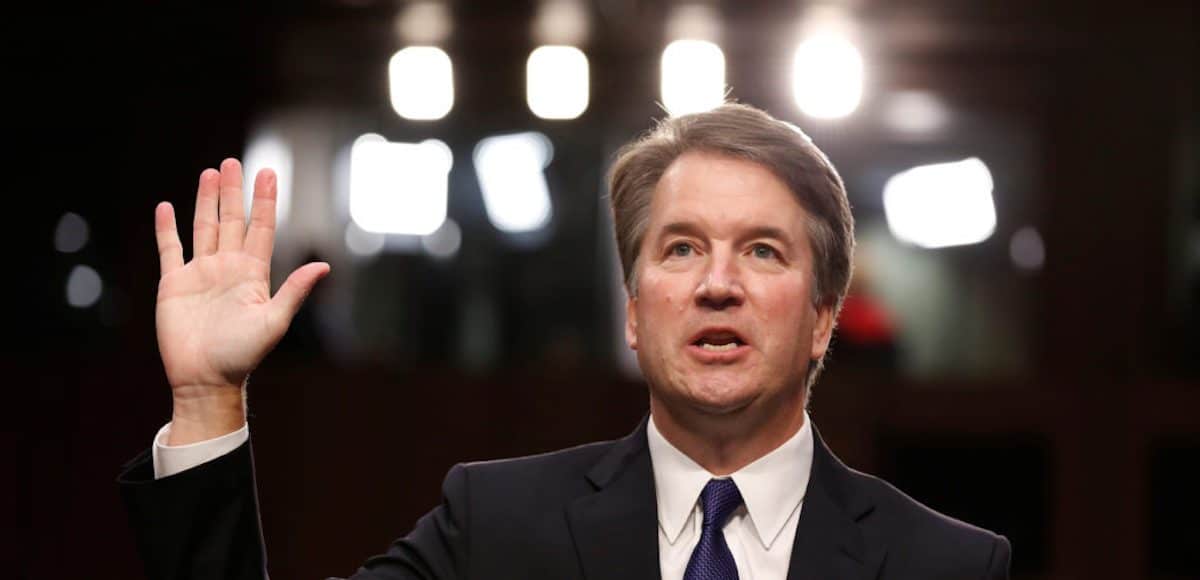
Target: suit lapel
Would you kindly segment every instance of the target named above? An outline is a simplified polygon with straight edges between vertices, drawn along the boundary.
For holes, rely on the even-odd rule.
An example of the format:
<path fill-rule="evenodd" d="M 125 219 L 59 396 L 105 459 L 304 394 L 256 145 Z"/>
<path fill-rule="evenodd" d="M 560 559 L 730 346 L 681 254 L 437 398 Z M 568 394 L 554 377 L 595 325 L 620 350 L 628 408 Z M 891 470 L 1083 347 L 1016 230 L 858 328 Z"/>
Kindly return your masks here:
<path fill-rule="evenodd" d="M 806 493 L 797 527 L 791 560 L 789 565 L 788 580 L 872 579 L 876 577 L 886 555 L 886 546 L 872 545 L 864 535 L 859 523 L 874 509 L 873 503 L 857 491 L 853 484 L 851 471 L 834 456 L 821 439 L 814 425 L 814 455 L 809 487 Z"/>
<path fill-rule="evenodd" d="M 657 528 L 657 508 L 652 470 L 646 439 L 646 420 L 631 435 L 616 443 L 606 456 L 588 473 L 588 479 L 596 491 L 577 500 L 568 507 L 567 514 L 571 532 L 577 548 L 585 578 L 591 580 L 614 579 L 640 579 L 655 580 L 660 577 Z"/>

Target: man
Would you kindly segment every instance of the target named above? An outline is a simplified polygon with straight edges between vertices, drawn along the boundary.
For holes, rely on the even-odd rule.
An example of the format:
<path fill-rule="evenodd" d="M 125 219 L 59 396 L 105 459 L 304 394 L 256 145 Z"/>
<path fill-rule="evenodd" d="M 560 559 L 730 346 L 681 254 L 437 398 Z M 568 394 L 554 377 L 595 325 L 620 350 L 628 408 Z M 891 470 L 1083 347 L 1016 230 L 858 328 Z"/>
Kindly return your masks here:
<path fill-rule="evenodd" d="M 828 160 L 799 130 L 749 106 L 728 104 L 709 112 L 670 119 L 622 151 L 611 172 L 611 196 L 617 240 L 628 291 L 626 337 L 649 383 L 650 415 L 629 437 L 533 457 L 455 466 L 446 477 L 443 501 L 383 555 L 367 560 L 354 578 L 511 578 L 820 579 L 851 578 L 926 579 L 1007 578 L 1010 551 L 1007 539 L 935 513 L 876 478 L 850 470 L 828 451 L 806 414 L 807 398 L 821 366 L 851 271 L 853 224 L 843 184 Z M 243 222 L 239 164 L 231 159 L 201 175 L 195 222 L 195 258 L 185 266 L 170 204 L 156 208 L 156 227 L 163 271 L 157 305 L 158 340 L 174 402 L 173 420 L 160 431 L 152 450 L 134 461 L 122 476 L 122 486 L 149 574 L 155 578 L 259 578 L 266 577 L 242 391 L 247 375 L 281 337 L 307 292 L 330 270 L 326 264 L 308 264 L 295 271 L 271 299 L 267 274 L 273 239 L 275 183 L 270 171 L 258 175 L 248 230 Z"/>

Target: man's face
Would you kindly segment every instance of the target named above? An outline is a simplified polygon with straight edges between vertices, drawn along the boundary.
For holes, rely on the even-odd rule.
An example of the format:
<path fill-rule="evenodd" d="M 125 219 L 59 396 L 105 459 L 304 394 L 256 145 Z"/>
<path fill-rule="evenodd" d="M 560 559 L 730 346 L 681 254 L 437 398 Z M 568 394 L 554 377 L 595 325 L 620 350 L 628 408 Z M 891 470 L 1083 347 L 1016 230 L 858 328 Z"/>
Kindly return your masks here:
<path fill-rule="evenodd" d="M 815 308 L 812 299 L 812 255 L 806 229 L 807 215 L 787 186 L 766 168 L 754 162 L 703 152 L 688 152 L 678 158 L 666 171 L 654 191 L 648 226 L 638 258 L 638 293 L 627 302 L 626 338 L 649 382 L 652 398 L 675 414 L 726 414 L 756 409 L 756 414 L 793 411 L 803 407 L 802 391 L 809 361 L 822 357 L 828 345 L 832 320 L 830 307 Z"/>

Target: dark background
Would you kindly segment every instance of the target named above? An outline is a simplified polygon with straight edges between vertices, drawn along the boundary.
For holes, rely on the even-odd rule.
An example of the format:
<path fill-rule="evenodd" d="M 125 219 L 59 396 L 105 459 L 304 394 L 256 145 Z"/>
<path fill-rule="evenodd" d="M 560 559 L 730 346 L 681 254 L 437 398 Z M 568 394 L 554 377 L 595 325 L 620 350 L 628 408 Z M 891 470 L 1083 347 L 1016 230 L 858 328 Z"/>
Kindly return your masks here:
<path fill-rule="evenodd" d="M 399 46 L 389 30 L 398 5 L 380 0 L 180 5 L 162 2 L 73 7 L 54 3 L 10 12 L 6 48 L 8 142 L 5 288 L 13 294 L 0 369 L 6 378 L 3 448 L 14 463 L 0 490 L 0 514 L 15 525 L 0 552 L 17 578 L 137 578 L 142 574 L 114 483 L 120 464 L 146 447 L 171 410 L 155 345 L 153 308 L 158 268 L 151 215 L 159 199 L 174 202 L 188 249 L 195 177 L 224 157 L 240 155 L 255 122 L 274 111 L 318 108 L 347 115 L 393 139 L 439 136 L 456 152 L 449 213 L 463 226 L 463 249 L 449 263 L 401 252 L 339 266 L 331 273 L 357 282 L 352 322 L 396 327 L 383 342 L 362 341 L 337 357 L 313 316 L 317 294 L 287 338 L 251 378 L 251 410 L 265 533 L 276 578 L 311 578 L 349 574 L 437 502 L 441 477 L 454 462 L 539 452 L 627 433 L 645 413 L 645 387 L 618 368 L 607 240 L 599 197 L 610 151 L 658 117 L 657 67 L 669 3 L 592 1 L 591 104 L 581 119 L 560 124 L 535 120 L 523 105 L 523 70 L 535 2 L 452 2 L 456 103 L 446 120 L 424 124 L 403 121 L 387 107 L 386 61 Z M 809 6 L 803 2 L 719 2 L 731 95 L 801 125 L 824 147 L 847 181 L 861 231 L 879 218 L 880 175 L 967 149 L 989 152 L 997 183 L 998 235 L 1032 223 L 1045 241 L 1046 263 L 1034 272 L 1014 272 L 1003 240 L 932 253 L 989 338 L 989 320 L 1019 320 L 993 343 L 1020 353 L 998 362 L 955 355 L 950 363 L 909 364 L 902 339 L 881 354 L 840 341 L 815 393 L 812 416 L 835 451 L 852 466 L 884 476 L 930 506 L 1007 535 L 1013 541 L 1015 578 L 1184 578 L 1200 572 L 1200 477 L 1200 210 L 1195 3 L 980 1 L 861 2 L 847 4 L 870 32 L 868 96 L 862 114 L 838 124 L 806 121 L 768 70 L 791 53 L 789 27 Z M 466 159 L 474 142 L 491 133 L 538 129 L 555 141 L 556 160 L 547 170 L 558 212 L 547 241 L 526 249 L 488 229 Z M 885 136 L 871 122 L 871 94 L 915 88 L 940 94 L 966 121 L 934 142 L 907 142 Z M 493 358 L 472 366 L 461 354 L 472 291 L 485 297 L 497 322 Z M 79 262 L 95 267 L 106 283 L 101 301 L 88 309 L 67 307 L 64 280 Z M 53 245 L 56 223 L 68 210 L 87 218 L 92 236 L 82 251 L 63 255 Z"/>

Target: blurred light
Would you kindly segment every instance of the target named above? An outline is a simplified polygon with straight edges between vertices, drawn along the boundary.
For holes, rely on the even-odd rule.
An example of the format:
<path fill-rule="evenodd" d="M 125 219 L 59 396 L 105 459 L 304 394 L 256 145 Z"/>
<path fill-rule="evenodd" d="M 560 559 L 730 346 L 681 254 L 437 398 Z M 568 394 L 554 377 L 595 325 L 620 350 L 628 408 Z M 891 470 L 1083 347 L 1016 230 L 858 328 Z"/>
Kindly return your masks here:
<path fill-rule="evenodd" d="M 252 206 L 254 182 L 259 171 L 269 168 L 275 170 L 277 183 L 276 215 L 277 227 L 281 227 L 286 221 L 290 210 L 292 187 L 293 161 L 291 149 L 287 143 L 276 134 L 265 132 L 253 138 L 248 145 L 243 160 L 245 169 L 244 176 L 244 202 L 246 215 L 250 216 Z"/>
<path fill-rule="evenodd" d="M 449 56 L 439 48 L 431 46 L 411 46 L 398 51 L 389 62 L 390 97 L 393 108 L 400 116 L 412 120 L 436 120 L 445 116 L 452 108 L 454 97 L 452 66 Z"/>
<path fill-rule="evenodd" d="M 1027 270 L 1038 270 L 1043 266 L 1045 257 L 1045 248 L 1042 238 L 1037 230 L 1031 226 L 1026 226 L 1016 231 L 1011 238 L 1009 247 L 1011 259 L 1017 267 Z"/>
<path fill-rule="evenodd" d="M 883 113 L 884 122 L 892 129 L 904 133 L 917 134 L 932 133 L 946 126 L 948 114 L 941 100 L 931 93 L 923 91 L 901 91 L 891 95 L 885 103 Z"/>
<path fill-rule="evenodd" d="M 577 48 L 570 46 L 542 46 L 532 51 L 527 62 L 527 100 L 530 110 L 539 117 L 545 119 L 575 119 L 587 109 L 589 97 L 589 70 L 587 57 Z"/>
<path fill-rule="evenodd" d="M 976 157 L 957 162 L 920 166 L 895 174 L 886 183 L 883 194 L 884 209 L 889 229 L 896 238 L 926 248 L 933 248 L 978 243 L 988 238 L 995 229 L 996 217 L 992 196 L 993 183 L 991 175 L 985 164 Z"/>
<path fill-rule="evenodd" d="M 676 40 L 668 45 L 662 54 L 661 71 L 661 87 L 663 103 L 670 115 L 677 116 L 710 110 L 718 106 L 723 102 L 725 94 L 725 65 L 723 53 L 717 45 L 711 42 L 698 40 Z"/>
<path fill-rule="evenodd" d="M 665 38 L 677 40 L 682 39 L 703 40 L 715 43 L 719 41 L 720 29 L 720 19 L 713 7 L 705 4 L 691 3 L 675 5 L 668 16 L 665 26 Z"/>
<path fill-rule="evenodd" d="M 99 274 L 91 267 L 84 265 L 76 265 L 69 274 L 66 289 L 66 297 L 69 305 L 76 308 L 86 308 L 92 306 L 99 300 L 103 285 Z"/>
<path fill-rule="evenodd" d="M 436 258 L 443 259 L 449 259 L 456 255 L 461 245 L 461 230 L 456 222 L 448 218 L 437 231 L 421 237 L 421 244 L 426 252 Z"/>
<path fill-rule="evenodd" d="M 357 256 L 366 257 L 377 255 L 383 250 L 386 239 L 386 234 L 370 232 L 364 230 L 358 227 L 354 222 L 347 224 L 344 236 L 344 240 L 347 248 L 351 253 Z"/>
<path fill-rule="evenodd" d="M 547 0 L 541 2 L 533 24 L 532 36 L 536 44 L 561 45 L 582 45 L 587 42 L 589 34 L 589 20 L 587 10 L 580 0 Z"/>
<path fill-rule="evenodd" d="M 421 249 L 421 240 L 423 236 L 404 234 L 389 234 L 385 236 L 385 243 L 384 250 L 388 252 L 409 254 L 418 253 Z"/>
<path fill-rule="evenodd" d="M 509 233 L 528 232 L 540 229 L 549 222 L 552 211 L 548 188 L 543 171 L 553 157 L 553 148 L 548 138 L 540 133 L 527 132 L 485 138 L 479 142 L 474 151 L 474 163 L 489 219 L 496 228 Z"/>
<path fill-rule="evenodd" d="M 446 218 L 448 177 L 452 162 L 452 155 L 448 146 L 437 140 L 427 140 L 417 144 L 389 142 L 379 135 L 367 134 L 358 138 L 352 146 L 350 168 L 350 218 L 361 228 L 369 232 L 423 235 L 435 231 Z"/>
<path fill-rule="evenodd" d="M 436 45 L 444 43 L 448 39 L 451 29 L 451 19 L 445 3 L 437 1 L 416 1 L 407 3 L 403 10 L 398 14 L 395 23 L 395 31 L 401 42 L 405 44 L 420 45 Z"/>
<path fill-rule="evenodd" d="M 863 83 L 863 60 L 857 48 L 843 36 L 827 33 L 821 33 L 808 38 L 801 43 L 795 53 L 793 64 L 793 85 L 795 101 L 803 112 L 813 117 L 830 119 L 847 116 L 856 109 L 861 99 Z"/>
<path fill-rule="evenodd" d="M 54 241 L 56 250 L 63 253 L 74 253 L 83 248 L 89 240 L 89 227 L 86 221 L 79 215 L 72 212 L 68 212 L 61 216 L 55 228 Z"/>

